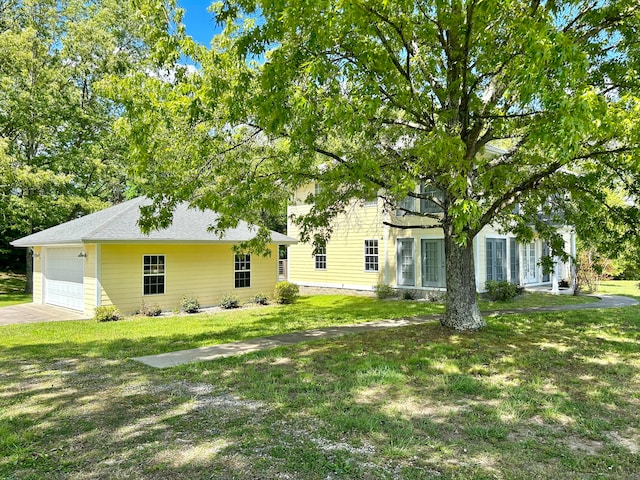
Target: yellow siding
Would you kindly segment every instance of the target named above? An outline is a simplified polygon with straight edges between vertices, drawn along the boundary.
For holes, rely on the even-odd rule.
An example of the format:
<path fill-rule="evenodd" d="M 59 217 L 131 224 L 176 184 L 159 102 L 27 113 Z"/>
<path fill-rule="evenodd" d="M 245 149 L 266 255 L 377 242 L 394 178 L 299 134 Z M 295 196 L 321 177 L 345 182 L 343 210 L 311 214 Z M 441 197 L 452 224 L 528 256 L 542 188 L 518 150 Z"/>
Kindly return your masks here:
<path fill-rule="evenodd" d="M 84 315 L 93 316 L 95 312 L 96 300 L 96 261 L 97 249 L 95 244 L 86 244 L 83 248 L 87 255 L 84 259 L 84 276 L 83 280 L 84 284 Z"/>
<path fill-rule="evenodd" d="M 115 304 L 123 312 L 130 313 L 139 310 L 143 300 L 148 304 L 158 304 L 164 310 L 178 309 L 181 298 L 185 295 L 195 296 L 202 306 L 216 305 L 225 294 L 234 293 L 243 301 L 247 301 L 257 293 L 271 294 L 277 279 L 277 247 L 271 247 L 271 256 L 266 258 L 251 254 L 251 288 L 234 289 L 234 255 L 231 245 L 180 245 L 158 244 L 135 245 L 102 244 L 101 249 L 100 275 L 101 279 L 101 305 Z M 143 255 L 164 254 L 166 263 L 165 284 L 165 294 L 143 296 L 143 284 L 142 273 Z"/>
<path fill-rule="evenodd" d="M 396 246 L 398 238 L 412 238 L 414 242 L 415 262 L 415 287 L 408 288 L 422 288 L 422 239 L 444 238 L 440 228 L 425 228 L 405 229 L 385 227 L 382 222 L 387 219 L 395 224 L 406 225 L 435 225 L 434 219 L 411 216 L 396 217 L 394 212 L 384 213 L 382 205 L 380 201 L 376 207 L 355 203 L 346 214 L 339 216 L 333 223 L 333 234 L 326 247 L 327 261 L 327 270 L 316 270 L 312 245 L 299 243 L 288 248 L 289 281 L 303 285 L 339 288 L 369 289 L 378 283 L 384 283 L 396 287 Z M 485 291 L 486 271 L 486 238 L 510 238 L 495 227 L 490 225 L 483 228 L 475 238 L 473 248 L 475 266 L 476 288 L 480 291 Z M 292 216 L 308 213 L 311 207 L 302 201 L 315 188 L 312 183 L 297 192 L 294 200 L 288 208 L 288 235 L 298 239 L 300 230 L 292 221 Z M 364 239 L 379 239 L 379 272 L 373 273 L 364 271 Z M 561 232 L 565 240 L 567 253 L 571 248 L 571 232 L 564 227 Z M 511 261 L 507 260 L 507 279 L 510 278 Z M 541 252 L 541 243 L 538 239 L 538 252 Z M 522 245 L 518 253 L 522 261 Z M 507 254 L 509 259 L 510 251 L 507 241 Z M 520 264 L 520 274 L 522 277 L 522 264 Z M 541 270 L 538 278 L 542 278 Z"/>
<path fill-rule="evenodd" d="M 313 248 L 311 244 L 299 243 L 288 247 L 289 280 L 300 284 L 333 286 L 339 288 L 356 288 L 369 289 L 383 281 L 384 255 L 384 229 L 382 223 L 382 215 L 376 206 L 365 206 L 355 205 L 349 212 L 338 217 L 334 222 L 335 228 L 334 233 L 326 248 L 327 258 L 327 270 L 315 270 L 315 260 L 312 254 Z M 377 239 L 379 252 L 379 272 L 366 272 L 364 264 L 364 239 Z M 310 205 L 289 206 L 289 219 L 292 214 L 308 213 Z M 289 220 L 288 235 L 299 239 L 299 228 Z"/>
<path fill-rule="evenodd" d="M 33 263 L 33 303 L 43 304 L 43 285 L 42 274 L 43 276 L 42 267 L 42 255 L 43 251 L 42 247 L 34 247 L 33 250 L 34 254 Z"/>

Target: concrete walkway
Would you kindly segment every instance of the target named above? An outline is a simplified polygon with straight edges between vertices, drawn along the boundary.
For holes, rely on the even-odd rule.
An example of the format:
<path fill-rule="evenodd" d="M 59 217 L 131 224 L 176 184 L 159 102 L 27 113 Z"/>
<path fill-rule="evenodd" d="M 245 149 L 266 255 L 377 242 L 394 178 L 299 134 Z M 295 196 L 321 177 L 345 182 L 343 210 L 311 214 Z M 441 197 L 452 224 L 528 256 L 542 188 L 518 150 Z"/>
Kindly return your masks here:
<path fill-rule="evenodd" d="M 60 321 L 86 319 L 87 317 L 81 312 L 73 310 L 47 305 L 31 303 L 21 304 L 0 308 L 0 326 L 41 322 Z"/>
<path fill-rule="evenodd" d="M 296 332 L 267 337 L 191 349 L 133 358 L 137 361 L 156 368 L 166 368 L 201 361 L 207 361 L 295 344 L 312 340 L 340 337 L 345 335 L 408 326 L 438 320 L 441 315 L 428 315 L 430 316 L 395 319 L 316 329 L 302 332 Z M 594 303 L 498 311 L 482 312 L 487 316 L 493 316 L 506 313 L 540 312 L 609 308 L 616 308 L 637 305 L 637 301 L 629 297 L 617 296 L 599 296 L 600 302 Z"/>

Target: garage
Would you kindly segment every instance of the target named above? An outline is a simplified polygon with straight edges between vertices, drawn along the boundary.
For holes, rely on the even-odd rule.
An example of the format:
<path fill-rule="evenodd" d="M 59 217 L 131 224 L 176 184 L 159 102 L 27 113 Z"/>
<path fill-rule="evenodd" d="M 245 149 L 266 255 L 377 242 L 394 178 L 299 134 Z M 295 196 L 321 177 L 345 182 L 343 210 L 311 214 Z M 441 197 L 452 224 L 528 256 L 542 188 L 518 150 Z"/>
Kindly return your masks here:
<path fill-rule="evenodd" d="M 81 311 L 84 309 L 84 287 L 83 283 L 84 271 L 84 257 L 78 255 L 82 250 L 78 247 L 70 247 L 65 248 L 47 248 L 45 254 L 45 274 L 44 283 L 45 303 L 53 305 Z"/>

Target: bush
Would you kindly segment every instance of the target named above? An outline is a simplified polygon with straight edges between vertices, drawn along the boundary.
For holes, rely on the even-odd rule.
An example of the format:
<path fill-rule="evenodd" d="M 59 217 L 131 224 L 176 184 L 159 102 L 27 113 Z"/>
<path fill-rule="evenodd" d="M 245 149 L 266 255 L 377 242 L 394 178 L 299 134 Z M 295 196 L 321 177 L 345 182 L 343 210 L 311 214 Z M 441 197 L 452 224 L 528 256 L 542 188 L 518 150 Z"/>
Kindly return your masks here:
<path fill-rule="evenodd" d="M 94 320 L 101 322 L 116 321 L 121 319 L 122 317 L 119 311 L 116 306 L 110 305 L 112 306 L 101 306 L 97 307 L 95 311 Z"/>
<path fill-rule="evenodd" d="M 384 284 L 378 284 L 374 287 L 374 291 L 377 298 L 382 300 L 383 299 L 392 298 L 396 297 L 397 293 L 391 286 Z"/>
<path fill-rule="evenodd" d="M 252 299 L 253 303 L 261 305 L 266 305 L 270 302 L 268 302 L 268 298 L 265 294 L 261 293 L 257 293 Z"/>
<path fill-rule="evenodd" d="M 285 281 L 275 284 L 274 298 L 277 303 L 282 304 L 294 304 L 299 295 L 299 288 L 296 284 Z"/>
<path fill-rule="evenodd" d="M 424 295 L 424 300 L 428 302 L 437 303 L 444 303 L 446 300 L 446 292 L 440 291 L 427 291 Z"/>
<path fill-rule="evenodd" d="M 161 308 L 158 304 L 148 305 L 143 301 L 140 310 L 137 312 L 141 315 L 152 317 L 158 316 L 162 313 L 162 309 Z"/>
<path fill-rule="evenodd" d="M 220 300 L 220 306 L 224 309 L 234 309 L 239 307 L 240 306 L 240 302 L 238 297 L 234 294 L 230 293 L 226 295 Z"/>
<path fill-rule="evenodd" d="M 416 298 L 416 292 L 415 290 L 407 289 L 403 289 L 402 292 L 402 299 L 407 300 L 415 300 Z"/>
<path fill-rule="evenodd" d="M 501 281 L 491 280 L 486 282 L 487 295 L 491 300 L 496 301 L 507 301 L 512 300 L 518 295 L 519 291 L 518 287 L 512 283 L 505 281 Z"/>
<path fill-rule="evenodd" d="M 181 298 L 180 305 L 181 310 L 187 313 L 196 313 L 199 311 L 200 307 L 199 301 L 193 296 L 186 295 Z"/>

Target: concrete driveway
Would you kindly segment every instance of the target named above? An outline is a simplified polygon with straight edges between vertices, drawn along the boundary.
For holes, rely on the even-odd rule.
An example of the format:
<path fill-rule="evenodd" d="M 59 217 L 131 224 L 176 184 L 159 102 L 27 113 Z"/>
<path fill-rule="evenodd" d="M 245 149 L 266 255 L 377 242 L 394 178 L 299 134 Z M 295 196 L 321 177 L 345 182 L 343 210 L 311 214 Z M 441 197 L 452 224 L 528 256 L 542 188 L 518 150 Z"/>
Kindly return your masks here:
<path fill-rule="evenodd" d="M 73 320 L 86 319 L 87 317 L 81 312 L 53 306 L 39 304 L 30 303 L 4 307 L 0 308 L 0 326 L 41 322 Z"/>

